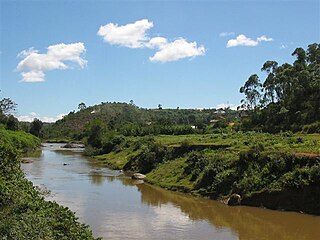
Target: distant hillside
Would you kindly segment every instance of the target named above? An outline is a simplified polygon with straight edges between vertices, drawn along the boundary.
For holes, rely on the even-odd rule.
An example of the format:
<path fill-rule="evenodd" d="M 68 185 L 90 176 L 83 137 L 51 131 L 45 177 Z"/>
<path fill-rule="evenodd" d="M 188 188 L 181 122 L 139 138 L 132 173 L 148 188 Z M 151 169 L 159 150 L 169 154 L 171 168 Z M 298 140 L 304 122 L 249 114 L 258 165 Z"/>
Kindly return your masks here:
<path fill-rule="evenodd" d="M 75 111 L 71 112 L 62 119 L 53 124 L 49 125 L 44 128 L 44 138 L 51 138 L 68 137 L 77 139 L 81 138 L 81 134 L 89 122 L 95 120 L 101 120 L 112 130 L 118 130 L 128 125 L 132 126 L 140 127 L 156 125 L 166 126 L 179 125 L 197 126 L 197 127 L 202 128 L 213 122 L 212 120 L 230 120 L 237 116 L 237 112 L 229 109 L 220 110 L 214 109 L 205 109 L 201 110 L 193 109 L 146 109 L 140 108 L 132 104 L 122 103 L 101 103 L 101 104 L 88 107 L 76 112 Z"/>

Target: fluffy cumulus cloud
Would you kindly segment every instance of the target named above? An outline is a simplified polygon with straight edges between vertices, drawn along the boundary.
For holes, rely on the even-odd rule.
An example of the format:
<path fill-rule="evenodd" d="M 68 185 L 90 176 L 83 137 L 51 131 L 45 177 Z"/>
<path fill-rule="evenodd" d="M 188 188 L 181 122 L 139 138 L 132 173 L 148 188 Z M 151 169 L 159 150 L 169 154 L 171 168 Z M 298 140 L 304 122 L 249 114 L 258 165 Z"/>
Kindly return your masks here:
<path fill-rule="evenodd" d="M 196 56 L 205 55 L 205 49 L 202 45 L 198 47 L 196 42 L 188 42 L 184 38 L 180 38 L 174 41 L 170 42 L 167 38 L 159 36 L 150 38 L 147 31 L 153 27 L 153 23 L 147 19 L 143 19 L 135 22 L 124 25 L 119 26 L 119 24 L 109 23 L 100 27 L 97 34 L 102 37 L 104 41 L 112 45 L 118 45 L 131 48 L 146 48 L 155 49 L 156 53 L 148 59 L 153 62 L 165 62 L 174 61 L 185 58 L 191 58 Z"/>
<path fill-rule="evenodd" d="M 149 39 L 146 34 L 147 30 L 153 27 L 153 23 L 146 19 L 142 19 L 135 22 L 120 26 L 118 24 L 110 23 L 100 27 L 97 34 L 102 37 L 103 37 L 104 41 L 109 43 L 123 46 L 131 48 L 140 48 L 145 46 L 145 44 Z"/>
<path fill-rule="evenodd" d="M 65 69 L 72 68 L 72 66 L 77 65 L 83 68 L 86 66 L 87 62 L 82 56 L 86 50 L 84 45 L 81 41 L 77 43 L 67 44 L 62 43 L 54 45 L 49 46 L 46 53 L 41 54 L 38 50 L 31 48 L 27 50 L 24 50 L 18 54 L 18 58 L 23 58 L 17 66 L 17 70 L 21 72 L 22 77 L 22 81 L 27 82 L 40 82 L 44 81 L 45 73 L 47 71 L 59 69 Z"/>
<path fill-rule="evenodd" d="M 204 46 L 200 46 L 198 47 L 196 42 L 188 42 L 184 39 L 182 38 L 174 41 L 160 46 L 160 50 L 155 53 L 154 56 L 150 57 L 150 61 L 155 62 L 164 62 L 175 61 L 184 58 L 191 57 L 200 56 L 205 54 L 205 50 Z"/>
<path fill-rule="evenodd" d="M 230 39 L 227 43 L 227 48 L 239 46 L 257 46 L 260 42 L 264 41 L 268 42 L 273 41 L 273 39 L 268 37 L 264 35 L 260 37 L 259 37 L 255 40 L 248 37 L 243 34 L 239 34 L 235 39 Z"/>
<path fill-rule="evenodd" d="M 18 116 L 17 117 L 19 121 L 30 122 L 31 122 L 36 118 L 42 121 L 43 122 L 48 122 L 46 123 L 55 122 L 58 120 L 62 119 L 66 114 L 60 114 L 54 117 L 52 117 L 42 116 L 34 112 L 30 112 L 30 113 L 26 115 L 22 115 Z"/>

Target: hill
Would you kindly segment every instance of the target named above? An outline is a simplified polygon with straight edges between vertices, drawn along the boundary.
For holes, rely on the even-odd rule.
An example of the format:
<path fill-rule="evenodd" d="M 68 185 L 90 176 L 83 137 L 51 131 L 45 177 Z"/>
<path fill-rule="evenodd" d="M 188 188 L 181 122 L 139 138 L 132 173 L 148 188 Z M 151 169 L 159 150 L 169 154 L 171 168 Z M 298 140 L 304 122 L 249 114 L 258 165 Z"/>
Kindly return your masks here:
<path fill-rule="evenodd" d="M 224 125 L 229 121 L 237 117 L 237 112 L 229 109 L 178 109 L 148 109 L 140 108 L 132 104 L 122 103 L 107 103 L 109 102 L 84 108 L 76 112 L 71 112 L 62 119 L 53 124 L 44 127 L 43 136 L 48 139 L 57 138 L 69 138 L 79 140 L 83 139 L 83 132 L 88 124 L 93 121 L 101 121 L 107 126 L 109 130 L 113 130 L 128 136 L 139 136 L 151 134 L 189 134 L 198 131 L 202 131 L 209 126 L 220 122 Z"/>

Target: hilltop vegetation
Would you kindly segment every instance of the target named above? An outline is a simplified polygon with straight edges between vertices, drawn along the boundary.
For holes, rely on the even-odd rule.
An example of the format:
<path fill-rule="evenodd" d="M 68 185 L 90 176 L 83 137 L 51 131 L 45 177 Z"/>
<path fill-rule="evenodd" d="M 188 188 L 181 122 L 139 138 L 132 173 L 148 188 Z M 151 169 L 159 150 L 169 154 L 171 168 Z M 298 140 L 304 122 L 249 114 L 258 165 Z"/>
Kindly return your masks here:
<path fill-rule="evenodd" d="M 216 126 L 217 128 L 221 126 L 226 127 L 228 122 L 235 119 L 237 112 L 230 109 L 219 110 L 215 109 L 203 109 L 199 110 L 193 109 L 146 109 L 140 108 L 132 104 L 122 103 L 101 103 L 101 104 L 86 108 L 82 107 L 80 111 L 76 112 L 71 112 L 61 120 L 43 130 L 43 134 L 44 138 L 68 138 L 80 140 L 86 137 L 85 131 L 93 124 L 99 123 L 109 130 L 127 136 L 142 136 L 147 135 L 172 134 L 179 135 L 197 133 L 201 133 L 206 131 L 214 125 L 209 121 L 216 120 L 220 122 Z"/>
<path fill-rule="evenodd" d="M 300 48 L 296 48 L 292 54 L 296 59 L 293 64 L 285 63 L 280 65 L 275 61 L 268 61 L 264 63 L 261 69 L 266 75 L 265 81 L 261 82 L 259 76 L 256 74 L 251 75 L 245 83 L 240 89 L 240 92 L 245 94 L 245 98 L 242 102 L 241 109 L 245 110 L 249 116 L 246 120 L 241 123 L 244 130 L 260 130 L 268 132 L 276 132 L 289 130 L 296 131 L 303 130 L 307 132 L 320 132 L 320 44 L 315 43 L 309 45 L 307 50 Z"/>

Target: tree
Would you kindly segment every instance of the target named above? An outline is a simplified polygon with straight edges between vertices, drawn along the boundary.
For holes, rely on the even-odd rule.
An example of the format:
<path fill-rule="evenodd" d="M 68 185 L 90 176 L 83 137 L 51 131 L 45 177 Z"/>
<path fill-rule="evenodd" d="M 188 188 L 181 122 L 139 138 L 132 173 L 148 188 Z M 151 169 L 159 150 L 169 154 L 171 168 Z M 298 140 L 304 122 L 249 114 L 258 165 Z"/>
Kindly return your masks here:
<path fill-rule="evenodd" d="M 307 56 L 307 61 L 311 64 L 320 64 L 320 44 L 315 43 L 308 45 Z"/>
<path fill-rule="evenodd" d="M 41 133 L 41 130 L 43 125 L 42 121 L 36 118 L 35 118 L 31 124 L 29 132 L 34 135 L 38 137 L 40 137 Z"/>
<path fill-rule="evenodd" d="M 253 111 L 248 122 L 250 122 L 252 128 L 262 128 L 263 130 L 275 132 L 283 130 L 290 130 L 297 131 L 302 129 L 303 125 L 320 122 L 320 44 L 314 43 L 308 46 L 307 50 L 300 48 L 296 48 L 292 54 L 296 59 L 293 64 L 285 63 L 279 66 L 277 62 L 273 61 L 266 61 L 261 69 L 268 74 L 262 85 L 261 84 L 257 75 L 251 75 L 242 88 L 240 88 L 240 92 L 245 94 L 246 99 L 241 101 L 245 104 L 241 105 L 249 110 L 255 109 L 260 106 L 259 111 Z"/>
<path fill-rule="evenodd" d="M 10 115 L 7 120 L 6 127 L 7 125 L 7 129 L 15 131 L 17 131 L 19 127 L 19 122 L 17 118 L 16 118 L 12 115 Z"/>
<path fill-rule="evenodd" d="M 106 129 L 106 125 L 102 121 L 97 119 L 90 122 L 86 127 L 87 143 L 93 147 L 96 148 L 102 148 L 103 138 L 104 133 L 105 135 Z"/>
<path fill-rule="evenodd" d="M 246 97 L 246 100 L 242 100 L 243 106 L 243 108 L 245 108 L 249 110 L 255 109 L 259 104 L 260 103 L 261 91 L 262 84 L 260 82 L 258 75 L 254 74 L 249 77 L 249 78 L 245 83 L 240 89 L 240 93 L 244 93 Z"/>
<path fill-rule="evenodd" d="M 16 106 L 18 105 L 9 98 L 2 98 L 4 99 L 0 100 L 0 114 L 6 115 L 7 116 L 13 112 L 16 111 Z"/>
<path fill-rule="evenodd" d="M 161 110 L 162 108 L 162 104 L 158 104 L 158 109 Z"/>
<path fill-rule="evenodd" d="M 266 61 L 261 69 L 261 71 L 264 71 L 269 74 L 268 75 L 264 83 L 263 84 L 264 90 L 265 88 L 264 100 L 264 104 L 265 104 L 269 102 L 275 103 L 276 93 L 276 89 L 277 81 L 276 77 L 275 77 L 278 66 L 278 63 L 275 61 Z"/>
<path fill-rule="evenodd" d="M 85 103 L 81 102 L 78 106 L 78 108 L 80 111 L 86 109 L 86 107 Z"/>

